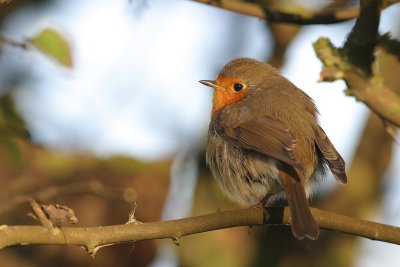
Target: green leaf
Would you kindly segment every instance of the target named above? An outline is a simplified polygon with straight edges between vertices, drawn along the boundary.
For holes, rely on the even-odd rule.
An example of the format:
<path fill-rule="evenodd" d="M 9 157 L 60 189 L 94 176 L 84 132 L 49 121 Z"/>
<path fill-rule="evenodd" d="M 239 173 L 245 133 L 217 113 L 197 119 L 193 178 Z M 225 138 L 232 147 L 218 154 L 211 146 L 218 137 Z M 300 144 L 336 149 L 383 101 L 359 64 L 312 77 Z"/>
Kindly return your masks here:
<path fill-rule="evenodd" d="M 52 58 L 64 66 L 71 69 L 73 65 L 71 48 L 69 43 L 65 37 L 55 30 L 50 28 L 45 28 L 35 36 L 26 40 L 31 44 L 43 53 L 49 57 Z"/>

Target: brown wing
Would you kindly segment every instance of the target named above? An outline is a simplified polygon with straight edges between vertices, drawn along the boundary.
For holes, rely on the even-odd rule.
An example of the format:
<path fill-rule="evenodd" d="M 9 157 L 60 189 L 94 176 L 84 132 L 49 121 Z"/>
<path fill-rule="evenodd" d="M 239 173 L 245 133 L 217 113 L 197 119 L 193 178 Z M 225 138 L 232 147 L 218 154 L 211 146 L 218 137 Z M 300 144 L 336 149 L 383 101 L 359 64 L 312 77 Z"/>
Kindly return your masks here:
<path fill-rule="evenodd" d="M 268 116 L 263 116 L 258 118 L 244 122 L 234 127 L 223 126 L 216 121 L 216 127 L 229 139 L 243 148 L 255 150 L 265 155 L 272 157 L 295 167 L 303 168 L 302 164 L 296 160 L 292 149 L 296 146 L 297 141 L 283 122 L 278 119 Z"/>
<path fill-rule="evenodd" d="M 347 176 L 345 172 L 345 163 L 343 159 L 334 147 L 325 133 L 321 127 L 317 128 L 315 138 L 315 142 L 318 148 L 321 152 L 329 167 L 331 171 L 334 175 L 337 180 L 342 183 L 347 183 Z"/>

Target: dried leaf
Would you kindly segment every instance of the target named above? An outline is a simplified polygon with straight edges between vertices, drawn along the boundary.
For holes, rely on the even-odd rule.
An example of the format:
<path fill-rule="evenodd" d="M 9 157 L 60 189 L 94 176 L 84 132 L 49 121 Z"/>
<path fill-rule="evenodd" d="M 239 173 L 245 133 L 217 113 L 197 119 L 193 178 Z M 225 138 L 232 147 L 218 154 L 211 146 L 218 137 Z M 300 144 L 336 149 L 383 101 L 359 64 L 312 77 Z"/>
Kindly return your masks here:
<path fill-rule="evenodd" d="M 78 221 L 74 214 L 74 211 L 70 208 L 66 206 L 57 204 L 50 204 L 48 205 L 42 204 L 41 207 L 44 212 L 46 216 L 53 224 L 57 226 L 61 226 L 67 223 L 72 224 L 76 224 Z"/>

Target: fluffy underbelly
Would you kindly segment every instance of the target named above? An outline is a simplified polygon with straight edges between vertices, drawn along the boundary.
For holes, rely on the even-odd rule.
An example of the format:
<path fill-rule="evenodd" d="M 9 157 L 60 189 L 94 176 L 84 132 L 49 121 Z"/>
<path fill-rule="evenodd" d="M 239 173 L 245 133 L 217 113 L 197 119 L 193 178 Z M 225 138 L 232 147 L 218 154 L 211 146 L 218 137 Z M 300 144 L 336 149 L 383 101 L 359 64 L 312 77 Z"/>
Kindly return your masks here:
<path fill-rule="evenodd" d="M 280 163 L 276 160 L 254 151 L 240 148 L 227 141 L 214 132 L 209 134 L 206 156 L 207 164 L 209 165 L 213 175 L 226 195 L 232 200 L 244 205 L 249 205 L 256 204 L 268 196 L 268 200 L 273 200 L 284 196 L 283 189 L 279 181 L 277 164 Z"/>

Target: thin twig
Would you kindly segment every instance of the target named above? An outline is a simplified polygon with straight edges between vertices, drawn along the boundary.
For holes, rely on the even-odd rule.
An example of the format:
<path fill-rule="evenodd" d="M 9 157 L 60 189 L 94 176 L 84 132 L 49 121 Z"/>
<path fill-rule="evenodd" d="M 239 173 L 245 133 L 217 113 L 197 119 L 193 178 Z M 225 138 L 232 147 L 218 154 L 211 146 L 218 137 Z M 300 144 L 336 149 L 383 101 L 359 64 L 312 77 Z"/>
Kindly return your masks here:
<path fill-rule="evenodd" d="M 0 45 L 7 45 L 23 49 L 25 50 L 28 49 L 28 46 L 26 42 L 19 42 L 11 39 L 0 34 Z"/>
<path fill-rule="evenodd" d="M 182 219 L 158 222 L 140 223 L 131 223 L 119 225 L 83 228 L 77 227 L 61 227 L 59 232 L 55 234 L 49 235 L 47 231 L 42 231 L 46 228 L 39 226 L 0 226 L 0 248 L 21 244 L 27 245 L 40 244 L 50 244 L 84 246 L 91 255 L 101 247 L 121 243 L 152 239 L 158 239 L 169 238 L 173 240 L 188 235 L 232 227 L 269 224 L 274 225 L 285 225 L 290 224 L 291 219 L 289 211 L 287 207 L 279 207 L 263 209 L 258 207 L 251 207 L 251 208 L 218 212 L 210 214 Z M 333 213 L 312 208 L 312 214 L 322 229 L 341 232 L 380 241 L 397 244 L 400 244 L 400 228 Z"/>

